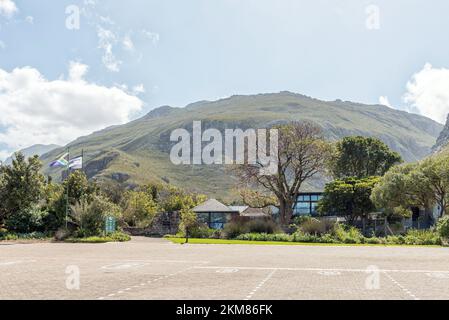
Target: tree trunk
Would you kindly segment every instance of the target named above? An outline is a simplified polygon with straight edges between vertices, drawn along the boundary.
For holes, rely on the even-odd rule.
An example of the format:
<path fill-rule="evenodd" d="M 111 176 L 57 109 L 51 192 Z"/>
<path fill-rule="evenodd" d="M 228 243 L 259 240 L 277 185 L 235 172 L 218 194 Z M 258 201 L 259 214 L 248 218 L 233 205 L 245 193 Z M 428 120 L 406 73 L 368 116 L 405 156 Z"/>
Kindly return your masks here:
<path fill-rule="evenodd" d="M 291 200 L 279 199 L 280 207 L 279 206 L 280 214 L 280 224 L 284 226 L 288 226 L 291 222 L 291 221 L 293 214 L 293 203 Z"/>

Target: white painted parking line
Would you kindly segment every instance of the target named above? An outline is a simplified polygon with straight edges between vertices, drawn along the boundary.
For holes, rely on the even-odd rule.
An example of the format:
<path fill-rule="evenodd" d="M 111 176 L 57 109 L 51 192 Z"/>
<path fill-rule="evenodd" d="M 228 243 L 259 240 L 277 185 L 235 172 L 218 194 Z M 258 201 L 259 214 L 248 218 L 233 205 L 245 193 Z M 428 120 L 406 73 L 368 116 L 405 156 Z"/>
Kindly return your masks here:
<path fill-rule="evenodd" d="M 20 264 L 27 263 L 33 263 L 37 261 L 35 260 L 19 260 L 15 261 L 12 261 L 0 262 L 0 266 L 8 266 Z"/>
<path fill-rule="evenodd" d="M 291 271 L 300 271 L 323 272 L 328 272 L 332 273 L 343 272 L 347 272 L 366 273 L 368 269 L 355 269 L 347 268 L 349 269 L 339 268 L 300 268 L 278 267 L 253 267 L 231 266 L 199 266 L 193 268 L 198 269 L 209 269 L 213 270 L 222 269 L 227 269 L 250 270 L 268 270 Z M 379 269 L 378 272 L 399 273 L 421 273 L 426 274 L 430 273 L 445 274 L 449 275 L 449 270 L 438 271 L 434 270 L 411 270 L 389 269 Z"/>
<path fill-rule="evenodd" d="M 101 269 L 108 270 L 119 270 L 134 269 L 143 267 L 149 264 L 145 263 L 129 262 L 127 262 L 125 263 L 117 263 L 104 266 L 101 267 Z"/>
<path fill-rule="evenodd" d="M 218 273 L 228 274 L 231 273 L 236 273 L 240 271 L 237 269 L 231 269 L 227 268 L 225 269 L 215 271 Z"/>
<path fill-rule="evenodd" d="M 324 276 L 340 276 L 341 274 L 341 272 L 335 271 L 319 271 L 318 274 Z"/>
<path fill-rule="evenodd" d="M 432 272 L 430 273 L 426 273 L 427 276 L 431 278 L 442 279 L 449 279 L 449 273 L 442 273 L 436 272 Z"/>
<path fill-rule="evenodd" d="M 142 288 L 155 282 L 170 278 L 190 270 L 194 268 L 195 267 L 190 267 L 188 268 L 187 268 L 171 274 L 163 276 L 159 276 L 161 277 L 155 279 L 149 280 L 145 283 L 140 283 L 140 285 L 135 285 L 126 289 L 120 290 L 114 293 L 107 295 L 107 297 L 111 297 L 111 298 L 117 295 L 121 295 L 131 291 L 134 289 Z M 100 297 L 96 299 L 99 300 L 103 300 L 107 298 L 103 297 Z"/>
<path fill-rule="evenodd" d="M 406 294 L 411 298 L 414 300 L 420 300 L 419 298 L 408 289 L 406 288 L 396 280 L 389 274 L 385 272 L 384 274 L 398 287 Z"/>
<path fill-rule="evenodd" d="M 267 281 L 271 279 L 274 274 L 276 273 L 277 269 L 274 269 L 271 273 L 258 284 L 254 290 L 250 292 L 248 296 L 244 299 L 246 301 L 252 299 L 252 298 L 255 294 L 258 291 L 264 286 Z"/>

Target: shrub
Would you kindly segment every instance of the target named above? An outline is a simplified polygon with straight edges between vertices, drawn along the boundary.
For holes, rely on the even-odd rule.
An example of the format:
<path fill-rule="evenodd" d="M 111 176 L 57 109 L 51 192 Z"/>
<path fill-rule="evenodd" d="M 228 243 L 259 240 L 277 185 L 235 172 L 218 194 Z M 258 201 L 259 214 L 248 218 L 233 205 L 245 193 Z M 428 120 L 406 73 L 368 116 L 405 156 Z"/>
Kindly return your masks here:
<path fill-rule="evenodd" d="M 69 238 L 65 240 L 66 242 L 73 243 L 93 243 L 91 244 L 97 243 L 118 242 L 125 242 L 131 240 L 130 236 L 121 232 L 116 232 L 110 234 L 106 236 L 96 236 L 81 238 Z"/>
<path fill-rule="evenodd" d="M 5 241 L 26 240 L 42 240 L 50 238 L 50 234 L 41 232 L 35 232 L 31 233 L 4 233 L 0 234 L 0 240 Z"/>
<path fill-rule="evenodd" d="M 404 236 L 400 235 L 398 236 L 388 236 L 385 240 L 387 244 L 400 245 L 401 245 L 405 244 L 405 240 Z"/>
<path fill-rule="evenodd" d="M 5 222 L 5 226 L 9 231 L 19 233 L 28 233 L 37 231 L 41 231 L 43 226 L 43 218 L 48 214 L 46 211 L 42 211 L 38 206 L 33 206 L 31 207 L 9 215 Z"/>
<path fill-rule="evenodd" d="M 447 240 L 449 239 L 449 216 L 446 216 L 439 220 L 437 227 L 437 231 L 440 236 L 441 237 Z"/>
<path fill-rule="evenodd" d="M 295 216 L 293 219 L 293 224 L 297 226 L 299 226 L 305 222 L 306 222 L 313 219 L 315 219 L 310 216 L 306 216 L 300 215 L 302 216 Z"/>
<path fill-rule="evenodd" d="M 333 228 L 335 223 L 325 219 L 324 220 L 320 220 L 312 218 L 310 219 L 304 220 L 300 225 L 298 229 L 298 230 L 303 232 L 304 233 L 314 235 L 323 235 L 329 233 Z"/>
<path fill-rule="evenodd" d="M 363 242 L 364 238 L 360 231 L 357 228 L 353 227 L 344 226 L 338 223 L 336 223 L 333 229 L 333 233 L 334 239 L 342 243 L 351 244 L 359 244 Z"/>
<path fill-rule="evenodd" d="M 237 240 L 252 241 L 266 241 L 285 242 L 291 242 L 293 237 L 286 234 L 277 234 L 257 233 L 246 233 L 248 234 L 243 234 L 239 236 L 236 238 Z"/>
<path fill-rule="evenodd" d="M 281 230 L 275 222 L 271 220 L 264 220 L 258 219 L 254 220 L 242 219 L 234 219 L 229 223 L 225 225 L 223 232 L 224 236 L 228 239 L 234 239 L 241 235 L 250 233 L 257 234 L 275 234 L 281 232 Z"/>
<path fill-rule="evenodd" d="M 240 220 L 235 220 L 237 221 L 232 221 L 229 223 L 225 225 L 224 230 L 225 235 L 227 239 L 232 239 L 236 238 L 241 235 L 249 232 L 247 225 L 244 221 Z"/>
<path fill-rule="evenodd" d="M 326 234 L 321 236 L 313 234 L 309 234 L 299 231 L 293 235 L 293 241 L 295 242 L 308 243 L 338 243 L 338 241 L 334 239 L 332 235 L 330 234 Z"/>
<path fill-rule="evenodd" d="M 73 223 L 79 228 L 76 232 L 76 237 L 82 238 L 83 237 L 101 235 L 105 227 L 105 221 L 107 216 L 112 216 L 119 218 L 121 214 L 120 208 L 104 197 L 95 195 L 89 203 L 85 198 L 71 208 L 71 216 Z"/>
<path fill-rule="evenodd" d="M 385 239 L 380 238 L 376 237 L 372 237 L 370 238 L 366 238 L 364 239 L 364 243 L 369 244 L 384 244 L 386 243 Z"/>
<path fill-rule="evenodd" d="M 429 230 L 409 230 L 404 239 L 405 239 L 405 244 L 410 245 L 440 245 L 441 243 L 441 239 L 439 235 L 435 231 Z"/>
<path fill-rule="evenodd" d="M 59 241 L 63 241 L 70 237 L 71 235 L 71 231 L 65 228 L 61 228 L 57 230 L 55 234 L 55 240 Z"/>
<path fill-rule="evenodd" d="M 258 233 L 275 234 L 275 233 L 279 232 L 280 228 L 278 226 L 275 222 L 270 220 L 266 220 L 256 219 L 257 220 L 252 220 L 246 223 L 246 226 L 250 234 L 251 233 Z"/>
<path fill-rule="evenodd" d="M 107 237 L 111 238 L 113 241 L 118 242 L 126 242 L 131 240 L 131 237 L 129 235 L 122 232 L 115 232 L 113 233 L 108 235 Z"/>
<path fill-rule="evenodd" d="M 211 238 L 215 231 L 214 229 L 211 229 L 204 225 L 198 225 L 198 226 L 191 228 L 189 232 L 189 237 L 194 238 L 200 238 L 204 239 Z"/>

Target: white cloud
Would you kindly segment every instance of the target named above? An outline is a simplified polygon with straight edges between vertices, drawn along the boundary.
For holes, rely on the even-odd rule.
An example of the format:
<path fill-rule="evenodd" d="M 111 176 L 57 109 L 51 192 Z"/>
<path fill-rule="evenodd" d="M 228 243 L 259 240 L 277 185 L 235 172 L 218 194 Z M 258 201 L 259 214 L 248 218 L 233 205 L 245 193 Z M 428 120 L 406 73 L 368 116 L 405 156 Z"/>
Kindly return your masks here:
<path fill-rule="evenodd" d="M 12 17 L 18 10 L 18 9 L 15 3 L 11 0 L 0 0 L 0 15 L 2 15 L 8 18 Z"/>
<path fill-rule="evenodd" d="M 388 107 L 393 108 L 387 96 L 382 96 L 380 97 L 379 98 L 379 102 L 380 104 Z"/>
<path fill-rule="evenodd" d="M 139 85 L 133 87 L 133 93 L 136 94 L 140 94 L 145 93 L 145 88 L 143 84 L 139 84 Z"/>
<path fill-rule="evenodd" d="M 96 130 L 115 124 L 122 124 L 128 122 L 133 114 L 141 110 L 143 103 L 139 98 L 116 87 L 107 87 L 88 82 L 83 78 L 88 70 L 88 66 L 72 61 L 67 79 L 47 80 L 38 70 L 31 67 L 17 68 L 10 72 L 0 69 L 0 145 L 5 144 L 6 148 L 0 149 L 0 156 L 5 154 L 9 151 L 13 151 L 39 143 L 51 144 L 49 143 L 64 144 L 80 136 L 88 134 Z"/>
<path fill-rule="evenodd" d="M 405 102 L 410 104 L 409 111 L 417 112 L 434 120 L 441 123 L 445 123 L 449 110 L 449 69 L 443 68 L 433 68 L 431 64 L 427 63 L 422 70 L 414 75 L 407 85 L 407 91 L 403 98 Z"/>
<path fill-rule="evenodd" d="M 113 47 L 118 43 L 118 38 L 115 33 L 100 26 L 97 26 L 97 34 L 99 41 L 99 48 L 103 50 L 102 62 L 106 68 L 110 71 L 115 72 L 119 72 L 122 61 L 116 58 L 115 54 L 113 52 Z"/>
<path fill-rule="evenodd" d="M 123 38 L 122 45 L 123 43 L 123 48 L 128 51 L 132 52 L 136 49 L 135 48 L 134 44 L 130 36 L 126 36 Z"/>
<path fill-rule="evenodd" d="M 4 42 L 0 40 L 0 50 L 1 50 L 6 48 L 6 46 Z"/>

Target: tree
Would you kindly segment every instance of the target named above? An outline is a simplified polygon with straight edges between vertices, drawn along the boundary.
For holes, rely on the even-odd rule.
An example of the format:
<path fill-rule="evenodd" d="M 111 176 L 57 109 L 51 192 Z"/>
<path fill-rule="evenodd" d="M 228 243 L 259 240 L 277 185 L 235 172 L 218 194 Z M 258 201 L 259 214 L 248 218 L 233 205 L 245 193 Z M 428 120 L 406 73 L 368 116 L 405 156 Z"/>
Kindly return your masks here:
<path fill-rule="evenodd" d="M 180 211 L 180 225 L 179 227 L 181 232 L 183 232 L 186 240 L 185 243 L 189 243 L 189 237 L 191 229 L 197 226 L 197 215 L 191 209 L 187 209 L 185 208 Z"/>
<path fill-rule="evenodd" d="M 336 180 L 326 185 L 323 197 L 318 206 L 318 211 L 322 214 L 332 213 L 338 216 L 344 216 L 349 223 L 352 224 L 359 218 L 365 219 L 367 215 L 375 210 L 376 208 L 370 198 L 373 188 L 379 181 L 379 177 L 372 177 L 363 179 L 351 178 L 347 178 L 340 180 Z"/>
<path fill-rule="evenodd" d="M 98 187 L 93 183 L 89 182 L 87 177 L 83 171 L 77 170 L 78 171 L 71 172 L 68 177 L 63 183 L 64 189 L 64 195 L 68 194 L 67 193 L 67 189 L 68 187 L 69 204 L 73 205 L 80 201 L 84 197 L 90 197 L 98 193 Z"/>
<path fill-rule="evenodd" d="M 382 176 L 393 166 L 402 162 L 401 156 L 396 152 L 390 150 L 388 146 L 378 139 L 374 138 L 357 136 L 358 137 L 345 137 L 335 145 L 334 154 L 330 163 L 330 167 L 334 178 L 339 179 L 347 177 L 351 177 L 364 178 L 372 176 Z"/>
<path fill-rule="evenodd" d="M 293 214 L 293 207 L 299 194 L 301 187 L 305 181 L 324 171 L 330 152 L 330 145 L 324 140 L 321 128 L 314 124 L 309 122 L 295 122 L 277 127 L 278 131 L 278 147 L 276 151 L 278 160 L 277 167 L 277 173 L 273 175 L 260 175 L 261 169 L 267 169 L 262 163 L 238 165 L 235 169 L 235 172 L 245 186 L 250 188 L 261 189 L 276 197 L 280 213 L 280 223 L 287 226 L 291 221 Z"/>
<path fill-rule="evenodd" d="M 21 233 L 29 233 L 39 231 L 44 231 L 44 219 L 49 213 L 41 209 L 39 205 L 35 204 L 23 209 L 19 211 L 9 215 L 5 221 L 5 225 L 8 231 L 12 232 Z"/>
<path fill-rule="evenodd" d="M 140 191 L 128 191 L 125 195 L 125 199 L 123 205 L 124 212 L 123 213 L 123 217 L 125 221 L 129 226 L 136 227 L 146 227 L 151 224 L 155 216 L 158 211 L 158 206 L 148 194 L 144 192 Z"/>
<path fill-rule="evenodd" d="M 190 209 L 206 201 L 207 197 L 204 195 L 186 192 L 180 189 L 175 187 L 169 186 L 159 191 L 157 196 L 162 209 L 166 212 L 172 212 L 179 211 L 183 209 Z M 147 189 L 153 194 L 153 189 Z"/>
<path fill-rule="evenodd" d="M 101 235 L 105 229 L 105 222 L 107 217 L 111 216 L 117 219 L 121 219 L 121 208 L 117 205 L 113 203 L 106 197 L 99 195 L 93 195 L 87 201 L 88 197 L 84 197 L 76 204 L 71 206 L 70 216 L 72 224 L 77 227 L 77 237 L 96 236 Z"/>
<path fill-rule="evenodd" d="M 2 178 L 0 194 L 0 217 L 7 220 L 12 215 L 29 211 L 34 205 L 37 205 L 42 198 L 43 194 L 43 189 L 45 181 L 44 176 L 39 172 L 42 166 L 37 155 L 26 159 L 24 155 L 20 153 L 16 153 L 11 165 L 1 167 L 1 174 Z"/>
<path fill-rule="evenodd" d="M 435 200 L 440 209 L 439 214 L 440 218 L 445 215 L 446 211 L 449 207 L 449 156 L 441 156 L 439 157 L 431 157 L 425 160 L 419 165 L 419 169 L 427 180 L 426 183 L 427 187 L 431 189 L 435 196 Z"/>
<path fill-rule="evenodd" d="M 420 168 L 420 164 L 414 163 L 394 167 L 382 177 L 373 190 L 371 198 L 376 207 L 383 210 L 387 216 L 396 215 L 400 215 L 405 216 L 410 215 L 410 208 L 415 207 L 424 208 L 428 213 L 435 204 L 435 194 L 427 178 Z"/>

